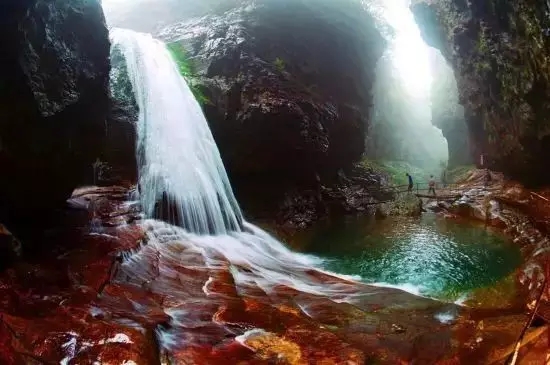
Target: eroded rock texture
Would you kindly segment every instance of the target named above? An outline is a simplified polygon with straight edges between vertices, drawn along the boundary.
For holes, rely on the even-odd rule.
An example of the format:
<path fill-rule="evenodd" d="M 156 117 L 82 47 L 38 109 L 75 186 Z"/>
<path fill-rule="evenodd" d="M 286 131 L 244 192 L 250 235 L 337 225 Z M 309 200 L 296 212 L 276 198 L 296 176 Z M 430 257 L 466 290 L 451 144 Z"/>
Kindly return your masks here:
<path fill-rule="evenodd" d="M 434 60 L 432 68 L 434 75 L 431 92 L 432 109 L 432 124 L 439 128 L 442 132 L 447 141 L 449 154 L 448 167 L 470 164 L 473 159 L 472 152 L 470 147 L 468 130 L 464 116 L 464 107 L 459 104 L 459 95 L 455 78 L 452 70 L 446 63 L 442 56 L 438 55 Z"/>
<path fill-rule="evenodd" d="M 359 159 L 364 150 L 365 131 L 369 123 L 369 112 L 372 101 L 371 88 L 374 77 L 374 67 L 384 48 L 384 42 L 367 12 L 358 4 L 351 2 L 334 3 L 330 1 L 262 1 L 257 4 L 234 9 L 221 15 L 185 22 L 165 30 L 160 36 L 169 42 L 176 41 L 186 49 L 190 60 L 196 67 L 195 83 L 205 96 L 204 110 L 240 201 L 247 209 L 247 202 L 254 200 L 263 210 L 278 209 L 291 190 L 313 190 L 316 195 L 321 184 L 330 185 L 337 177 L 338 170 L 348 168 Z"/>
<path fill-rule="evenodd" d="M 107 87 L 109 68 L 109 40 L 100 1 L 96 0 L 77 1 L 7 0 L 0 5 L 0 31 L 3 46 L 0 67 L 0 162 L 3 177 L 0 181 L 0 203 L 3 221 L 9 225 L 13 222 L 26 225 L 25 233 L 29 233 L 27 218 L 32 217 L 32 222 L 39 222 L 49 217 L 49 212 L 62 205 L 76 185 L 92 177 L 91 164 L 99 155 L 105 133 L 105 124 L 108 100 Z"/>
<path fill-rule="evenodd" d="M 550 152 L 550 124 L 548 120 L 549 102 L 549 45 L 548 30 L 550 26 L 547 3 L 541 0 L 498 0 L 480 1 L 448 0 L 417 0 L 411 6 L 426 42 L 439 49 L 453 68 L 460 93 L 460 102 L 464 106 L 472 147 L 477 160 L 482 153 L 489 167 L 502 171 L 525 182 L 534 183 L 548 182 L 550 176 L 545 161 Z"/>

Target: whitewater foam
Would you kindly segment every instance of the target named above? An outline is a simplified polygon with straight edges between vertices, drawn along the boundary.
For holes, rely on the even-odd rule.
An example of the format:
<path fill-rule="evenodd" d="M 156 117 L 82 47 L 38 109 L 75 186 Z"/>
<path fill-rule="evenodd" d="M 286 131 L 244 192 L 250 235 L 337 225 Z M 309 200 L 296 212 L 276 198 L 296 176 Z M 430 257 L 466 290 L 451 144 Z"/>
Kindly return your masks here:
<path fill-rule="evenodd" d="M 434 316 L 437 320 L 443 324 L 448 324 L 454 321 L 456 317 L 454 314 L 447 312 L 443 312 L 445 313 L 438 313 Z"/>
<path fill-rule="evenodd" d="M 230 186 L 220 155 L 200 106 L 196 100 L 165 45 L 148 34 L 139 33 L 128 30 L 113 28 L 110 33 L 114 51 L 119 51 L 124 54 L 128 74 L 139 110 L 139 119 L 137 127 L 137 155 L 139 167 L 139 194 L 144 212 L 149 217 L 160 216 L 165 220 L 199 234 L 223 234 L 229 231 L 240 231 L 242 216 Z M 120 77 L 120 70 L 113 70 L 112 79 Z"/>
<path fill-rule="evenodd" d="M 369 285 L 379 287 L 381 287 L 397 289 L 422 297 L 427 297 L 422 293 L 425 289 L 425 287 L 419 285 L 415 285 L 407 283 L 400 284 L 378 283 L 369 283 Z"/>
<path fill-rule="evenodd" d="M 247 345 L 246 342 L 247 341 L 254 338 L 264 336 L 269 333 L 265 331 L 266 330 L 256 328 L 256 329 L 249 330 L 247 331 L 243 334 L 239 336 L 235 337 L 236 342 L 237 342 L 246 347 L 252 350 L 254 350 L 254 349 Z"/>
<path fill-rule="evenodd" d="M 187 231 L 179 227 L 155 220 L 147 220 L 142 223 L 146 233 L 145 245 L 138 250 L 123 256 L 123 268 L 132 273 L 133 279 L 139 282 L 148 282 L 153 277 L 162 274 L 172 277 L 178 273 L 161 271 L 169 268 L 158 267 L 159 273 L 151 273 L 147 264 L 153 251 L 156 257 L 165 257 L 178 263 L 182 268 L 193 269 L 205 269 L 212 271 L 230 269 L 235 288 L 257 287 L 270 295 L 275 287 L 285 286 L 306 293 L 332 297 L 344 301 L 352 297 L 354 292 L 351 288 L 357 289 L 360 284 L 347 277 L 341 276 L 315 269 L 322 261 L 312 256 L 294 253 L 274 238 L 248 223 L 244 223 L 245 231 L 213 236 L 207 235 L 201 236 Z M 341 279 L 330 282 L 316 278 L 315 273 L 324 274 Z M 209 287 L 213 280 L 210 276 L 203 285 L 202 292 L 210 295 Z M 185 290 L 180 287 L 165 288 L 172 294 Z"/>
<path fill-rule="evenodd" d="M 164 44 L 148 35 L 120 29 L 112 29 L 111 36 L 114 50 L 118 49 L 124 54 L 128 73 L 139 109 L 137 152 L 139 168 L 139 190 L 129 198 L 139 199 L 147 219 L 140 222 L 146 235 L 139 249 L 123 253 L 119 273 L 136 285 L 146 286 L 156 292 L 166 294 L 177 298 L 177 308 L 165 308 L 165 312 L 171 317 L 173 326 L 169 329 L 157 328 L 156 333 L 163 347 L 168 348 L 184 343 L 200 343 L 205 335 L 179 331 L 178 327 L 193 327 L 204 320 L 194 317 L 193 309 L 219 300 L 224 294 L 215 292 L 216 272 L 232 275 L 231 285 L 239 296 L 246 296 L 250 290 L 256 293 L 261 290 L 268 296 L 276 296 L 287 289 L 329 298 L 337 302 L 352 302 L 361 295 L 360 277 L 333 274 L 319 269 L 324 261 L 316 257 L 293 252 L 266 232 L 245 221 L 231 189 L 220 155 L 201 109 Z M 420 296 L 421 289 L 407 285 L 375 284 L 379 286 L 398 288 Z M 223 305 L 212 317 L 212 322 L 223 324 Z M 245 342 L 247 337 L 261 333 L 256 330 L 237 337 L 237 341 Z M 199 290 L 186 282 L 199 279 Z M 308 313 L 307 304 L 299 304 L 304 313 Z M 160 216 L 167 223 L 156 220 Z M 120 69 L 113 75 L 120 76 Z"/>
<path fill-rule="evenodd" d="M 220 155 L 201 109 L 184 79 L 180 75 L 176 64 L 164 44 L 149 35 L 122 29 L 111 29 L 113 52 L 117 50 L 124 54 L 129 78 L 140 110 L 139 116 L 137 152 L 139 163 L 139 197 L 146 216 L 154 218 L 160 205 L 168 203 L 163 209 L 169 210 L 168 225 L 149 219 L 144 225 L 148 231 L 147 246 L 142 246 L 138 251 L 124 254 L 123 261 L 134 269 L 134 275 L 142 275 L 145 283 L 150 275 L 139 263 L 145 263 L 147 254 L 154 250 L 163 255 L 176 259 L 183 267 L 199 257 L 205 267 L 213 269 L 231 266 L 230 271 L 238 291 L 250 284 L 270 294 L 275 286 L 285 286 L 301 291 L 317 295 L 335 294 L 336 299 L 346 301 L 350 285 L 357 285 L 353 278 L 325 273 L 349 282 L 328 284 L 312 277 L 311 269 L 320 267 L 323 261 L 313 256 L 294 253 L 277 240 L 259 228 L 244 221 L 231 189 Z M 210 278 L 202 287 L 204 294 L 209 295 Z M 112 73 L 112 78 L 121 77 L 121 70 Z M 173 226 L 180 225 L 183 229 Z"/>

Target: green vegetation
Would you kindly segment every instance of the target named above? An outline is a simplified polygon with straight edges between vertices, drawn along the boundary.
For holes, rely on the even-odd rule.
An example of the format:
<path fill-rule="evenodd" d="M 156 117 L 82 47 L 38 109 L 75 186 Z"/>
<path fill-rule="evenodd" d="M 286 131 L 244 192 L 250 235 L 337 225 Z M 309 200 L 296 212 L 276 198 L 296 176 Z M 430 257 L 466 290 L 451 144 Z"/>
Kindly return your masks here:
<path fill-rule="evenodd" d="M 485 30 L 483 29 L 479 32 L 479 36 L 476 42 L 476 48 L 478 55 L 474 61 L 474 63 L 477 73 L 482 73 L 490 71 L 492 69 L 490 61 L 487 57 L 490 53 L 490 49 L 488 41 Z"/>
<path fill-rule="evenodd" d="M 490 63 L 487 61 L 480 61 L 475 63 L 476 70 L 478 73 L 482 73 L 490 71 L 492 70 Z"/>
<path fill-rule="evenodd" d="M 489 50 L 489 45 L 485 36 L 484 32 L 481 32 L 481 33 L 477 41 L 477 49 L 480 54 L 484 54 L 488 52 Z"/>
<path fill-rule="evenodd" d="M 449 183 L 454 183 L 466 178 L 469 172 L 470 172 L 476 168 L 475 165 L 461 165 L 463 166 L 458 166 L 448 170 L 447 175 L 447 179 Z"/>
<path fill-rule="evenodd" d="M 436 180 L 440 180 L 445 164 L 440 164 L 440 168 L 438 169 L 427 170 L 404 161 L 371 160 L 364 157 L 360 164 L 364 168 L 388 176 L 390 183 L 394 185 L 407 185 L 408 183 L 407 172 L 411 174 L 415 183 L 426 183 L 429 179 L 430 175 L 434 175 Z M 465 179 L 472 170 L 476 169 L 475 165 L 460 165 L 447 170 L 446 179 L 447 177 L 447 183 L 454 183 L 459 181 Z"/>
<path fill-rule="evenodd" d="M 405 173 L 410 173 L 415 182 L 426 182 L 431 174 L 435 176 L 439 177 L 439 172 L 435 171 L 428 171 L 404 161 L 397 161 L 371 160 L 365 157 L 360 163 L 362 167 L 384 174 L 388 176 L 392 185 L 408 185 L 408 179 Z"/>
<path fill-rule="evenodd" d="M 282 59 L 278 57 L 277 57 L 273 63 L 276 68 L 279 72 L 281 72 L 285 71 L 285 61 Z"/>
<path fill-rule="evenodd" d="M 186 51 L 182 45 L 177 42 L 174 42 L 167 45 L 167 47 L 171 54 L 178 67 L 180 74 L 184 77 L 188 84 L 192 92 L 199 103 L 203 106 L 207 104 L 211 104 L 210 100 L 204 93 L 199 84 L 195 83 L 198 77 L 195 66 L 189 58 Z"/>
<path fill-rule="evenodd" d="M 176 63 L 178 67 L 180 74 L 185 77 L 190 77 L 194 76 L 193 67 L 192 63 L 190 62 L 186 52 L 182 45 L 176 42 L 166 45 Z"/>

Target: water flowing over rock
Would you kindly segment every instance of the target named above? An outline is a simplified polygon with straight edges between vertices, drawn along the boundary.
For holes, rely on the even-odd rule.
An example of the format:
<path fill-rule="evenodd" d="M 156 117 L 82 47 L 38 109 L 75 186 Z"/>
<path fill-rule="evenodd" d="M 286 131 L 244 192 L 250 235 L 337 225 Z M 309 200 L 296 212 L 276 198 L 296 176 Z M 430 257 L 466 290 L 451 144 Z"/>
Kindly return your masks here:
<path fill-rule="evenodd" d="M 113 43 L 123 51 L 140 110 L 138 152 L 142 157 L 140 164 L 140 201 L 147 215 L 152 216 L 154 205 L 165 191 L 173 197 L 172 206 L 196 221 L 183 221 L 182 228 L 152 220 L 132 222 L 129 217 L 135 202 L 117 202 L 108 195 L 123 196 L 124 190 L 81 189 L 72 196 L 73 207 L 87 206 L 96 223 L 91 228 L 90 239 L 101 246 L 104 238 L 117 243 L 103 249 L 121 250 L 117 258 L 109 257 L 86 263 L 87 267 L 96 267 L 103 274 L 96 278 L 77 272 L 82 265 L 69 266 L 74 276 L 102 295 L 84 305 L 92 305 L 87 316 L 88 328 L 69 323 L 75 331 L 55 330 L 64 335 L 53 338 L 54 346 L 69 360 L 107 356 L 105 344 L 132 344 L 120 356 L 130 359 L 149 353 L 148 332 L 154 329 L 160 357 L 174 363 L 218 363 L 221 358 L 266 362 L 277 359 L 296 364 L 316 363 L 320 361 L 347 362 L 365 362 L 367 347 L 379 352 L 375 347 L 346 344 L 347 335 L 329 331 L 311 320 L 327 321 L 348 327 L 338 319 L 354 315 L 352 308 L 345 304 L 334 310 L 339 315 L 331 318 L 331 308 L 338 302 L 355 302 L 369 308 L 373 295 L 380 293 L 390 304 L 402 296 L 413 299 L 411 304 L 425 314 L 448 306 L 422 298 L 415 298 L 397 290 L 373 288 L 317 269 L 320 260 L 293 252 L 268 234 L 246 222 L 235 224 L 239 212 L 231 192 L 220 157 L 201 110 L 164 45 L 149 35 L 118 29 L 112 32 Z M 406 341 L 404 326 L 394 323 L 405 318 L 398 311 L 391 310 L 392 323 L 384 322 L 382 333 L 398 333 Z M 18 328 L 26 320 L 8 317 L 5 321 L 12 328 Z M 407 352 L 389 350 L 392 361 L 408 356 Z M 431 327 L 439 323 L 434 316 L 428 316 L 425 324 Z M 224 223 L 224 214 L 233 214 L 234 225 Z M 94 328 L 102 328 L 103 336 L 98 339 L 91 333 Z M 423 331 L 416 323 L 408 322 L 409 331 Z M 127 331 L 112 332 L 122 324 L 131 325 Z M 48 354 L 48 359 L 54 359 L 60 354 Z M 327 346 L 327 351 L 312 350 Z"/>
<path fill-rule="evenodd" d="M 550 50 L 548 6 L 547 1 L 506 0 L 502 1 L 416 0 L 411 7 L 427 43 L 439 49 L 452 67 L 455 75 L 469 130 L 470 142 L 477 162 L 483 153 L 485 163 L 492 169 L 502 171 L 523 182 L 540 183 L 549 181 L 550 177 L 545 161 L 550 152 L 550 125 L 547 117 L 550 110 L 550 80 Z"/>
<path fill-rule="evenodd" d="M 92 163 L 100 155 L 105 134 L 105 122 L 107 114 L 107 88 L 109 68 L 109 39 L 100 3 L 96 0 L 79 1 L 5 0 L 0 6 L 0 30 L 2 41 L 2 55 L 0 65 L 0 76 L 2 83 L 0 94 L 0 163 L 4 177 L 0 182 L 1 218 L 21 239 L 34 231 L 28 229 L 29 221 L 37 226 L 52 217 L 51 213 L 62 205 L 77 185 L 92 178 Z"/>
<path fill-rule="evenodd" d="M 262 1 L 236 8 L 223 14 L 187 21 L 164 29 L 158 36 L 170 43 L 176 42 L 185 48 L 188 60 L 196 69 L 191 81 L 205 96 L 204 110 L 237 195 L 245 210 L 256 216 L 268 211 L 281 213 L 283 202 L 296 201 L 295 210 L 306 209 L 299 201 L 318 199 L 321 184 L 331 188 L 337 178 L 337 170 L 350 168 L 364 151 L 364 138 L 369 122 L 372 101 L 371 88 L 374 77 L 374 67 L 383 50 L 384 42 L 368 13 L 356 2 L 308 1 Z M 325 203 L 321 200 L 318 205 L 307 204 L 313 215 L 322 215 Z"/>
<path fill-rule="evenodd" d="M 365 363 L 372 361 L 390 365 L 409 362 L 465 364 L 490 363 L 513 343 L 527 316 L 480 311 L 415 296 L 395 289 L 370 286 L 320 271 L 314 267 L 316 260 L 287 250 L 274 239 L 248 225 L 246 235 L 254 240 L 244 241 L 242 233 L 216 236 L 198 236 L 162 222 L 150 220 L 136 221 L 137 205 L 129 200 L 129 191 L 122 187 L 76 189 L 70 202 L 80 218 L 58 230 L 44 242 L 47 246 L 39 261 L 21 262 L 0 274 L 0 363 L 5 364 L 66 363 L 163 364 L 222 364 L 244 362 L 252 364 L 282 363 L 286 364 Z M 95 225 L 84 228 L 92 217 Z"/>
<path fill-rule="evenodd" d="M 201 111 L 162 44 L 146 35 L 124 32 L 115 36 L 124 51 L 139 108 L 137 128 L 140 176 L 144 178 L 139 187 L 141 205 L 134 192 L 123 186 L 79 188 L 68 202 L 67 218 L 43 235 L 33 257 L 26 257 L 0 272 L 0 364 L 226 364 L 237 363 L 260 364 L 282 363 L 293 364 L 436 363 L 475 364 L 478 359 L 489 364 L 512 344 L 527 315 L 500 316 L 412 295 L 399 290 L 365 285 L 355 280 L 321 271 L 319 259 L 292 252 L 276 239 L 252 225 L 242 221 L 218 153 Z M 103 145 L 91 146 L 57 128 L 58 140 L 36 127 L 30 140 L 9 141 L 10 152 L 21 142 L 21 149 L 36 147 L 31 142 L 55 141 L 76 143 L 74 160 L 65 160 L 64 150 L 53 149 L 54 156 L 35 150 L 36 165 L 27 165 L 28 160 L 16 160 L 30 172 L 13 180 L 22 186 L 1 193 L 25 192 L 21 177 L 32 178 L 37 186 L 36 166 L 43 162 L 42 189 L 60 201 L 75 179 L 57 180 L 65 176 L 53 169 L 61 166 L 76 175 L 71 162 L 84 169 Z M 159 198 L 168 200 L 167 208 L 210 211 L 194 220 L 198 226 L 182 224 L 186 229 L 143 217 L 141 209 L 152 216 Z M 362 207 L 360 186 L 339 172 L 335 180 L 355 187 L 333 198 L 340 202 L 353 196 L 343 207 Z M 27 89 L 29 99 L 20 99 L 33 107 L 29 126 L 54 121 L 71 106 L 43 119 L 32 93 Z M 2 229 L 3 243 L 18 256 L 19 241 Z M 356 180 L 371 182 L 377 178 L 362 171 L 353 174 Z M 90 117 L 75 112 L 73 122 Z M 328 197 L 340 191 L 320 191 Z M 24 81 L 24 73 L 10 75 Z M 6 137 L 1 129 L 2 147 Z M 55 165 L 46 164 L 55 156 Z M 94 104 L 101 115 L 106 112 Z M 90 0 L 74 4 L 96 3 Z M 96 75 L 107 80 L 106 73 Z"/>
<path fill-rule="evenodd" d="M 139 109 L 137 154 L 139 159 L 139 191 L 145 214 L 149 216 L 158 216 L 172 223 L 180 225 L 194 232 L 204 234 L 209 233 L 218 234 L 225 233 L 229 230 L 239 230 L 242 219 L 239 208 L 233 195 L 220 155 L 201 109 L 164 44 L 148 35 L 115 28 L 110 34 L 116 47 L 120 47 L 126 59 L 127 67 Z"/>

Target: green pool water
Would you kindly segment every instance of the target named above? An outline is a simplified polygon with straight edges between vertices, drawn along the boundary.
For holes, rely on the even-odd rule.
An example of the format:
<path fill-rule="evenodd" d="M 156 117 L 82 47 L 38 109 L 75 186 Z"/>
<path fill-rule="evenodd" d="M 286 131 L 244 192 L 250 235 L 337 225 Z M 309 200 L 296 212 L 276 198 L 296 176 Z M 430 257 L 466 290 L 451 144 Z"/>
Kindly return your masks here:
<path fill-rule="evenodd" d="M 336 273 L 360 276 L 364 282 L 397 285 L 418 289 L 421 294 L 440 298 L 457 299 L 469 291 L 490 286 L 509 275 L 521 262 L 521 254 L 518 247 L 505 238 L 490 231 L 481 226 L 458 223 L 443 219 L 431 214 L 426 214 L 418 218 L 399 217 L 382 220 L 366 219 L 349 219 L 319 225 L 294 240 L 295 248 L 305 253 L 313 254 L 326 259 L 324 268 Z"/>

